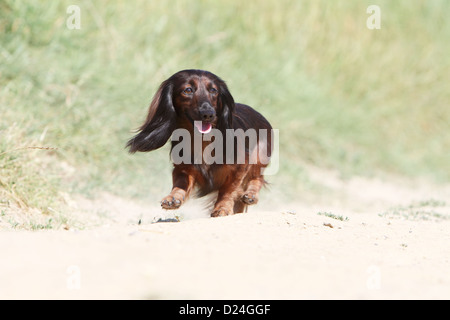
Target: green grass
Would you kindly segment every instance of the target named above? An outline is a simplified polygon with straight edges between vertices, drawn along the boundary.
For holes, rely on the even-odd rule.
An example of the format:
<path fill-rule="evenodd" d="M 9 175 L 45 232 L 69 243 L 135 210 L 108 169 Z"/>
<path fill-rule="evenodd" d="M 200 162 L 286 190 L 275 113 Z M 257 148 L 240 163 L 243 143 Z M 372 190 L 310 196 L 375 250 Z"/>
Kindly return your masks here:
<path fill-rule="evenodd" d="M 36 146 L 35 141 L 26 138 L 23 130 L 13 123 L 10 127 L 0 127 L 0 131 L 2 134 L 0 154 L 0 166 L 1 170 L 0 181 L 0 194 L 1 196 L 0 205 L 8 206 L 12 200 L 16 206 L 23 209 L 33 207 L 41 209 L 42 212 L 47 213 L 47 208 L 55 205 L 54 200 L 58 193 L 59 181 L 57 174 L 50 166 L 45 156 L 41 157 L 39 153 L 45 151 Z"/>
<path fill-rule="evenodd" d="M 423 201 L 414 202 L 409 205 L 403 206 L 397 206 L 392 208 L 378 215 L 382 217 L 397 218 L 407 220 L 415 220 L 436 221 L 449 220 L 450 218 L 449 210 L 446 202 L 440 200 L 431 199 Z"/>
<path fill-rule="evenodd" d="M 329 212 L 318 212 L 317 215 L 325 216 L 336 220 L 345 221 L 349 221 L 349 219 L 346 215 L 345 217 L 341 215 L 337 215 Z"/>
<path fill-rule="evenodd" d="M 269 179 L 273 190 L 288 197 L 312 187 L 302 166 L 306 162 L 323 167 L 336 168 L 346 175 L 369 175 L 384 172 L 448 181 L 450 176 L 450 91 L 447 87 L 450 82 L 450 21 L 447 16 L 450 6 L 448 0 L 376 1 L 382 11 L 381 31 L 366 29 L 367 8 L 373 1 L 236 1 L 77 1 L 81 11 L 81 30 L 66 29 L 67 8 L 73 1 L 50 1 L 28 2 L 0 0 L 0 204 L 7 209 L 12 206 L 34 209 L 48 215 L 63 203 L 61 193 L 80 193 L 94 195 L 99 189 L 125 196 L 157 200 L 170 189 L 170 167 L 167 147 L 149 154 L 130 156 L 124 151 L 124 144 L 143 119 L 152 96 L 161 82 L 175 72 L 189 67 L 210 70 L 226 80 L 236 100 L 251 105 L 263 113 L 280 132 L 280 172 Z M 58 148 L 53 150 L 29 149 L 14 150 L 32 146 Z"/>

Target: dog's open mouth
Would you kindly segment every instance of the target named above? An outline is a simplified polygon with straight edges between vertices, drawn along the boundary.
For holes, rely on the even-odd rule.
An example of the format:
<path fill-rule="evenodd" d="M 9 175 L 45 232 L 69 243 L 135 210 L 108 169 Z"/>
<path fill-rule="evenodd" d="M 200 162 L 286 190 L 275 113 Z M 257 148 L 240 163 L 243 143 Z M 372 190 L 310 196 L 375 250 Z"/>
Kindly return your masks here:
<path fill-rule="evenodd" d="M 194 125 L 200 133 L 205 134 L 210 133 L 212 129 L 212 124 L 208 122 L 198 121 L 194 121 Z"/>

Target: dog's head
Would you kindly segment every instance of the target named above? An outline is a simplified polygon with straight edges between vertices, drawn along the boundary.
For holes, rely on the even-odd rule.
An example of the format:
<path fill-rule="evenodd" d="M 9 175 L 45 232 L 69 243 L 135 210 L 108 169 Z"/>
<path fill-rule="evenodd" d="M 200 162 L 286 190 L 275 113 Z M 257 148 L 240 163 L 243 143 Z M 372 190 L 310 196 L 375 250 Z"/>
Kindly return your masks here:
<path fill-rule="evenodd" d="M 175 74 L 161 84 L 151 103 L 145 123 L 140 128 L 137 135 L 127 142 L 127 146 L 132 154 L 137 151 L 145 152 L 154 150 L 163 146 L 170 137 L 173 131 L 178 128 L 185 128 L 192 132 L 196 130 L 201 133 L 209 133 L 213 127 L 223 131 L 228 128 L 232 128 L 232 114 L 234 110 L 234 100 L 223 80 L 208 71 L 198 70 L 184 70 Z"/>

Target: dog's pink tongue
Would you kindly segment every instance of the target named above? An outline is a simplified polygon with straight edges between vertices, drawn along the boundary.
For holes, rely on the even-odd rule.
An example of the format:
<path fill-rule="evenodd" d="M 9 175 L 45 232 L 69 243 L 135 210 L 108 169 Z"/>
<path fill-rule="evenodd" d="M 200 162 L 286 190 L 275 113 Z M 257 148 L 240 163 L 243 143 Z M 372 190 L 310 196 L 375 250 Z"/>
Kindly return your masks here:
<path fill-rule="evenodd" d="M 210 132 L 212 128 L 212 127 L 211 123 L 207 123 L 200 121 L 195 121 L 194 124 L 197 129 L 200 133 L 206 134 Z"/>

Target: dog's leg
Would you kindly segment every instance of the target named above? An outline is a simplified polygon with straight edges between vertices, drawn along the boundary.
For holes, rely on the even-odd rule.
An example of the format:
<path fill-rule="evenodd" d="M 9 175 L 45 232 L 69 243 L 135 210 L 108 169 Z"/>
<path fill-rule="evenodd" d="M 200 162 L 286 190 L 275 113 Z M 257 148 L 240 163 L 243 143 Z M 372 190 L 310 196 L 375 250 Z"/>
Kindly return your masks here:
<path fill-rule="evenodd" d="M 167 209 L 176 209 L 180 207 L 187 199 L 189 195 L 193 188 L 195 180 L 193 175 L 188 172 L 190 171 L 185 170 L 181 167 L 176 166 L 172 172 L 173 182 L 173 187 L 171 192 L 169 195 L 162 199 L 161 204 L 162 208 Z"/>
<path fill-rule="evenodd" d="M 258 178 L 250 180 L 249 182 L 246 190 L 242 196 L 241 199 L 242 202 L 248 205 L 252 205 L 257 203 L 259 198 L 259 192 L 262 187 L 264 183 L 264 180 L 262 176 L 258 177 Z"/>
<path fill-rule="evenodd" d="M 242 213 L 247 212 L 247 205 L 239 199 L 237 200 L 235 200 L 233 209 L 234 213 Z"/>
<path fill-rule="evenodd" d="M 219 190 L 217 201 L 211 214 L 211 217 L 225 216 L 240 212 L 243 212 L 241 206 L 235 206 L 235 201 L 238 200 L 243 191 L 241 186 L 244 179 L 249 170 L 247 166 L 244 165 L 239 167 L 237 171 L 233 174 L 229 176 L 226 182 Z M 236 212 L 235 208 L 240 210 L 237 211 Z"/>

